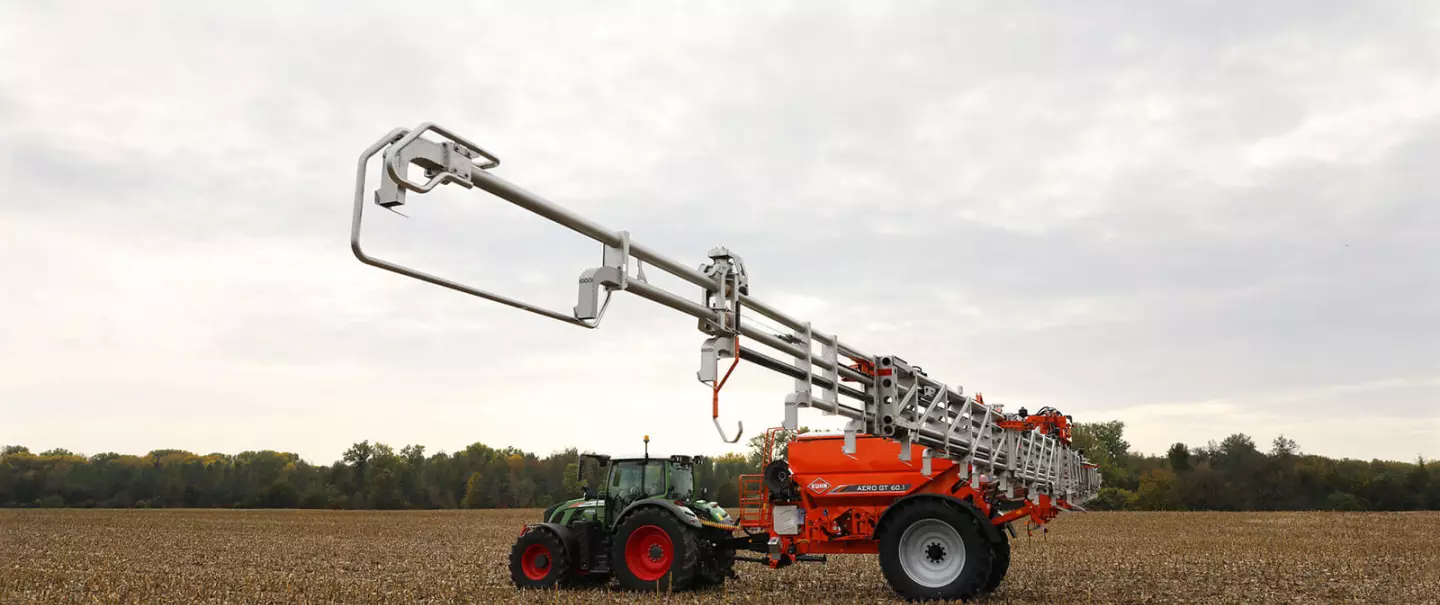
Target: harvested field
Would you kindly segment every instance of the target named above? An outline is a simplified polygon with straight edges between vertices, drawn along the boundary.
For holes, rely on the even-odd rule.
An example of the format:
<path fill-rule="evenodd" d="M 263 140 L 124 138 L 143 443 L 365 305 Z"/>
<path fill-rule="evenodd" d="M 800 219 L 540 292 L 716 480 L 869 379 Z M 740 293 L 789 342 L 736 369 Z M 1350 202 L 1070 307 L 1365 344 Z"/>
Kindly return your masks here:
<path fill-rule="evenodd" d="M 867 603 L 895 601 L 872 556 L 832 557 L 829 565 L 808 564 L 777 571 L 741 563 L 738 578 L 721 589 L 661 597 L 600 589 L 523 594 L 510 587 L 506 566 L 508 550 L 522 523 L 537 518 L 540 511 L 361 512 L 168 510 L 0 510 L 0 603 L 415 603 L 788 602 Z M 1062 516 L 1047 537 L 1017 540 L 1010 576 L 986 603 L 1440 603 L 1440 513 L 1094 513 Z"/>

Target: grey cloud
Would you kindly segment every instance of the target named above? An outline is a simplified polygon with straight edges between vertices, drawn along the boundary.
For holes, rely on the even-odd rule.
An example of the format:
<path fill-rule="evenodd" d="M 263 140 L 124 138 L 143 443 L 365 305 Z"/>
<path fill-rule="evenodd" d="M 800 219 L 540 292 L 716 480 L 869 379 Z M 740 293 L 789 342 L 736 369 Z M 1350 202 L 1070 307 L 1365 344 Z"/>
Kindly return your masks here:
<path fill-rule="evenodd" d="M 503 158 L 498 174 L 691 263 L 719 243 L 746 255 L 757 294 L 769 300 L 812 301 L 815 322 L 877 350 L 900 352 L 945 378 L 1005 399 L 1057 404 L 1083 419 L 1135 414 L 1136 443 L 1153 451 L 1171 440 L 1203 441 L 1183 415 L 1165 425 L 1143 406 L 1225 399 L 1233 417 L 1204 429 L 1261 431 L 1298 413 L 1342 414 L 1349 401 L 1322 388 L 1358 384 L 1400 385 L 1363 392 L 1412 418 L 1436 419 L 1440 292 L 1434 237 L 1440 212 L 1429 187 L 1439 143 L 1436 16 L 1423 6 L 1311 3 L 986 7 L 953 3 L 885 5 L 825 3 L 644 5 L 595 12 L 587 4 L 465 5 L 433 10 L 331 3 L 210 6 L 36 5 L 17 10 L 10 40 L 53 48 L 41 58 L 0 67 L 0 167 L 17 199 L 46 203 L 0 206 L 0 251 L 39 262 L 5 269 L 25 292 L 0 299 L 0 309 L 29 318 L 0 353 L 40 350 L 20 371 L 44 376 L 66 363 L 152 351 L 160 364 L 195 364 L 194 374 L 219 381 L 237 367 L 226 401 L 298 406 L 318 416 L 340 399 L 358 411 L 346 430 L 379 431 L 394 399 L 406 396 L 472 420 L 535 396 L 534 383 L 564 377 L 613 405 L 653 411 L 689 440 L 708 437 L 702 417 L 656 403 L 691 386 L 698 332 L 637 299 L 619 299 L 605 330 L 583 334 L 358 265 L 344 247 L 354 155 L 390 127 L 432 118 L 473 136 Z M 408 221 L 371 208 L 370 249 L 411 264 L 569 307 L 577 273 L 597 259 L 595 246 L 473 192 L 446 191 L 413 200 Z M 101 406 L 109 388 L 12 376 L 0 400 Z M 542 450 L 574 445 L 511 432 L 450 433 L 416 426 L 410 438 L 506 441 Z M 1306 443 L 1320 453 L 1408 457 L 1416 453 L 1378 439 L 1356 444 L 1311 426 L 1336 444 Z M 167 386 L 164 369 L 119 363 L 166 406 L 206 395 Z M 323 458 L 352 435 L 334 430 L 292 447 Z M 752 425 L 778 414 L 778 395 L 748 408 Z M 38 417 L 19 437 L 55 439 Z M 466 407 L 478 390 L 490 404 Z"/>

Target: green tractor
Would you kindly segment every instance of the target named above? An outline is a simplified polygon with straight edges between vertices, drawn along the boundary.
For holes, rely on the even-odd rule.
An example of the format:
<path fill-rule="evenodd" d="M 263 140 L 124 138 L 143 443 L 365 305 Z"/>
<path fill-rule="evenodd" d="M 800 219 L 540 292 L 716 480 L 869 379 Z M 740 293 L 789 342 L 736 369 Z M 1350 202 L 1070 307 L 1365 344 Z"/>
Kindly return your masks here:
<path fill-rule="evenodd" d="M 749 537 L 735 537 L 736 526 L 727 511 L 694 490 L 693 467 L 699 456 L 649 457 L 647 435 L 645 458 L 613 459 L 605 455 L 583 454 L 576 470 L 582 480 L 587 460 L 597 464 L 606 478 L 597 495 L 586 484 L 582 497 L 547 508 L 540 523 L 527 524 L 511 551 L 509 563 L 511 580 L 520 588 L 544 588 L 606 584 L 613 575 L 625 589 L 675 591 L 720 584 L 734 575 L 735 548 L 750 541 Z"/>

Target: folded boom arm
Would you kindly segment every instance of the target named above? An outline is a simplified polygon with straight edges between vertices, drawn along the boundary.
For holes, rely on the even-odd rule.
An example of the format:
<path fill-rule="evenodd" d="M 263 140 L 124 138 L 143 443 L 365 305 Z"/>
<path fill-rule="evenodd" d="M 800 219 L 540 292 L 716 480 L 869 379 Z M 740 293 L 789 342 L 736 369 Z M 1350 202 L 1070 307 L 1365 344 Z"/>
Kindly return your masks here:
<path fill-rule="evenodd" d="M 631 239 L 627 232 L 608 229 L 492 174 L 500 159 L 475 144 L 439 126 L 427 122 L 413 129 L 395 129 L 365 150 L 358 160 L 350 245 L 356 257 L 366 264 L 580 327 L 597 328 L 614 292 L 627 292 L 696 318 L 705 338 L 697 378 L 715 392 L 712 416 L 723 439 L 734 443 L 741 435 L 727 438 L 719 423 L 719 391 L 735 361 L 741 360 L 793 377 L 795 390 L 785 398 L 783 426 L 795 429 L 799 408 L 813 408 L 849 418 L 843 448 L 853 454 L 857 433 L 877 435 L 900 442 L 901 457 L 908 460 L 912 443 L 923 447 L 922 466 L 928 476 L 931 457 L 963 462 L 978 475 L 992 477 L 1005 491 L 1056 496 L 1077 504 L 1093 496 L 1099 487 L 1099 473 L 1059 434 L 1001 426 L 1007 420 L 998 407 L 929 377 L 923 370 L 894 355 L 867 353 L 750 295 L 744 260 L 723 247 L 710 250 L 707 263 L 693 269 Z M 379 186 L 372 195 L 375 204 L 392 210 L 407 203 L 409 194 L 423 194 L 445 184 L 483 191 L 601 243 L 603 264 L 580 273 L 578 302 L 568 314 L 370 256 L 360 245 L 368 169 L 375 155 L 382 156 Z M 639 269 L 644 263 L 699 288 L 689 298 L 649 283 L 641 270 L 631 275 L 631 259 Z M 751 312 L 790 330 L 791 334 L 775 334 L 749 319 Z M 424 180 L 411 180 L 411 167 L 424 170 Z"/>

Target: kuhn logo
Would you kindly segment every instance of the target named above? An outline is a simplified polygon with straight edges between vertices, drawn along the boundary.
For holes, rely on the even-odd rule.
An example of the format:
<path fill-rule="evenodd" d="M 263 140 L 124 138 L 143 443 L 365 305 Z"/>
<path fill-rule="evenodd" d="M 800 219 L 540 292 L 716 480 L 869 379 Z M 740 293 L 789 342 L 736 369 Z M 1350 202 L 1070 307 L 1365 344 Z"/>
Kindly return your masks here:
<path fill-rule="evenodd" d="M 808 488 L 818 494 L 824 494 L 832 485 L 822 478 L 817 478 L 808 485 Z"/>

